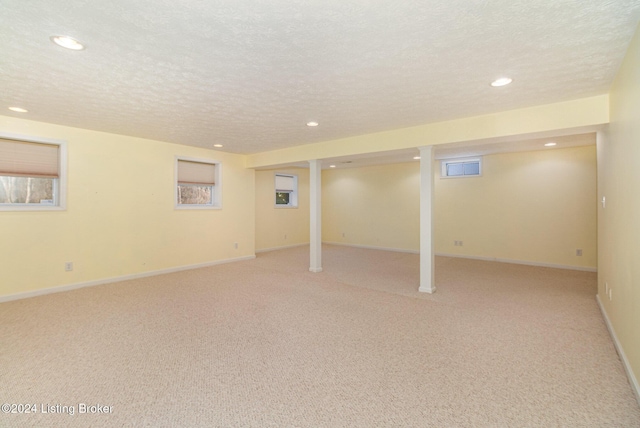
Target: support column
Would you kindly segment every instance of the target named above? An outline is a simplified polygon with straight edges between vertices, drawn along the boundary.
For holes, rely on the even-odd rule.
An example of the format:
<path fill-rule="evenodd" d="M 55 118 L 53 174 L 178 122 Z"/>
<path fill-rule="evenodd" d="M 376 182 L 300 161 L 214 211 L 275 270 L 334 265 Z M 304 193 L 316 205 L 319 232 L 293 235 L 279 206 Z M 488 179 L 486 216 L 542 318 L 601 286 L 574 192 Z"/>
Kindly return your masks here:
<path fill-rule="evenodd" d="M 318 273 L 322 271 L 322 245 L 321 222 L 321 160 L 309 160 L 310 168 L 310 266 L 309 271 Z"/>
<path fill-rule="evenodd" d="M 435 282 L 433 232 L 434 169 L 434 146 L 419 147 L 420 155 L 420 282 L 419 291 L 422 292 L 432 293 L 436 291 Z"/>

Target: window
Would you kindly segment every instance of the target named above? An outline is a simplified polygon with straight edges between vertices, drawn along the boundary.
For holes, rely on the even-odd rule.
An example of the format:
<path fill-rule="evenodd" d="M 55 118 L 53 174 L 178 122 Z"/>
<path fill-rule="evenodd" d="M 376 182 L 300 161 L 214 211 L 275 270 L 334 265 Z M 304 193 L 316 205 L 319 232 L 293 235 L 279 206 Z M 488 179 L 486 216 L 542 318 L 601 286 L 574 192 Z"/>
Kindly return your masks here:
<path fill-rule="evenodd" d="M 298 207 L 297 188 L 298 180 L 297 176 L 293 175 L 279 174 L 279 173 L 275 175 L 275 207 Z"/>
<path fill-rule="evenodd" d="M 215 161 L 178 157 L 176 161 L 176 208 L 220 208 L 221 204 L 220 163 Z"/>
<path fill-rule="evenodd" d="M 445 160 L 441 161 L 442 167 L 441 178 L 465 177 L 472 176 L 481 176 L 481 158 L 475 158 L 473 159 L 465 159 Z"/>
<path fill-rule="evenodd" d="M 0 210 L 59 210 L 65 208 L 65 195 L 66 143 L 13 137 L 0 136 Z"/>

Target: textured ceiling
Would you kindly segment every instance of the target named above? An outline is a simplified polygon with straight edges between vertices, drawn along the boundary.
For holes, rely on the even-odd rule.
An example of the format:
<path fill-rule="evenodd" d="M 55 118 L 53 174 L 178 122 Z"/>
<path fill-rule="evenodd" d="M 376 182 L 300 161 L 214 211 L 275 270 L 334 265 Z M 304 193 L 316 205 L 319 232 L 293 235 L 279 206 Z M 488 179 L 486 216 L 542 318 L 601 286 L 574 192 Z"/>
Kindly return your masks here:
<path fill-rule="evenodd" d="M 294 0 L 119 0 L 101 1 L 79 0 L 5 0 L 0 3 L 0 110 L 4 115 L 210 148 L 218 142 L 229 152 L 250 153 L 450 119 L 607 93 L 640 18 L 640 0 L 452 0 L 446 1 Z M 87 45 L 86 51 L 68 51 L 51 43 L 48 37 L 59 34 L 73 36 Z M 514 84 L 494 89 L 488 83 L 501 75 L 512 76 Z M 22 115 L 5 109 L 17 105 L 30 111 Z M 311 119 L 321 123 L 316 129 L 304 126 Z"/>

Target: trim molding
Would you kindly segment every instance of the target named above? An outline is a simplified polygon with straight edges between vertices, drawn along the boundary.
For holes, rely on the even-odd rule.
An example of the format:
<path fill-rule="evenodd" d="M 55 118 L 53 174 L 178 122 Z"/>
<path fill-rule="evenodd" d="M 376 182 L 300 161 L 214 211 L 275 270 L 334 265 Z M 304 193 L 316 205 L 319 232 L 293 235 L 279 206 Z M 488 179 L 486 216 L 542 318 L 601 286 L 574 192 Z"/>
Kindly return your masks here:
<path fill-rule="evenodd" d="M 352 247 L 359 248 L 367 249 L 380 250 L 394 252 L 408 253 L 415 254 L 419 254 L 419 250 L 411 250 L 394 248 L 363 245 L 355 244 L 341 243 L 337 242 L 323 241 L 323 244 L 332 245 Z"/>
<path fill-rule="evenodd" d="M 633 372 L 633 370 L 627 358 L 623 348 L 619 341 L 605 309 L 599 296 L 600 295 L 596 295 L 596 299 L 606 325 L 614 344 L 616 350 L 622 362 L 630 384 L 638 402 L 640 405 L 640 385 Z"/>
<path fill-rule="evenodd" d="M 267 252 L 274 251 L 291 248 L 303 246 L 307 246 L 310 244 L 308 243 L 304 243 L 300 244 L 296 244 L 284 246 L 267 248 L 263 249 L 256 249 L 255 252 L 256 254 L 261 253 Z"/>
<path fill-rule="evenodd" d="M 584 267 L 565 265 L 518 260 L 497 258 L 493 257 L 471 256 L 436 252 L 434 255 L 437 256 L 471 259 L 524 265 L 544 267 L 592 272 L 597 272 L 597 268 Z M 323 241 L 323 244 L 344 246 L 367 249 L 379 250 L 404 253 L 419 254 L 420 250 L 412 250 L 383 247 L 365 245 L 342 243 L 337 242 Z"/>
<path fill-rule="evenodd" d="M 221 260 L 190 265 L 186 265 L 177 267 L 146 272 L 137 274 L 133 274 L 71 284 L 46 288 L 30 291 L 0 296 L 0 303 L 34 297 L 67 291 L 110 283 L 124 281 L 182 271 L 207 267 L 234 262 L 255 259 L 255 255 L 241 257 Z"/>
<path fill-rule="evenodd" d="M 533 266 L 554 268 L 572 270 L 592 272 L 597 272 L 597 268 L 575 266 L 555 264 L 550 263 L 534 262 L 519 260 L 498 258 L 492 257 L 473 256 L 443 253 L 435 253 L 436 256 L 471 259 L 477 260 L 498 262 L 505 263 L 525 265 Z"/>

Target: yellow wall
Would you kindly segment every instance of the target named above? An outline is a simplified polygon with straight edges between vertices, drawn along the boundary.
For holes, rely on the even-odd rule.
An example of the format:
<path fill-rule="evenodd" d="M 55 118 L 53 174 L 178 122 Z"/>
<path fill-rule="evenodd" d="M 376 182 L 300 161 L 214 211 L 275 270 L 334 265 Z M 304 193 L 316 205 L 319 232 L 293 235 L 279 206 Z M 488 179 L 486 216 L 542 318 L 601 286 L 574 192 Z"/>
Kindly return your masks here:
<path fill-rule="evenodd" d="M 508 111 L 447 121 L 323 142 L 298 146 L 249 155 L 247 159 L 247 166 L 253 168 L 261 167 L 356 154 L 378 152 L 457 142 L 465 142 L 541 133 L 562 130 L 572 130 L 579 134 L 586 131 L 580 128 L 606 124 L 609 120 L 609 98 L 606 94 L 593 97 Z"/>
<path fill-rule="evenodd" d="M 309 243 L 310 229 L 309 190 L 309 170 L 302 168 L 290 168 L 255 172 L 255 200 L 256 224 L 255 229 L 256 235 L 255 239 L 256 251 Z M 275 208 L 275 176 L 276 172 L 290 174 L 298 176 L 298 208 Z"/>
<path fill-rule="evenodd" d="M 378 166 L 325 170 L 322 174 L 322 233 L 324 242 L 328 242 L 415 251 L 419 249 L 419 167 L 418 162 Z"/>
<path fill-rule="evenodd" d="M 254 255 L 254 171 L 244 168 L 245 160 L 243 156 L 197 148 L 0 116 L 0 131 L 34 137 L 64 140 L 68 141 L 68 177 L 67 210 L 57 212 L 0 212 L 0 259 L 3 263 L 0 283 L 0 297 L 8 295 L 57 286 L 73 284 Z M 222 162 L 222 210 L 174 210 L 174 160 L 176 155 L 214 159 Z M 73 272 L 64 272 L 64 262 L 74 262 Z"/>
<path fill-rule="evenodd" d="M 606 208 L 599 207 L 599 297 L 602 302 L 637 380 L 640 375 L 640 29 L 638 29 L 612 87 L 610 92 L 611 102 L 610 108 L 611 122 L 607 133 L 598 142 L 598 170 L 599 198 L 606 197 Z M 612 288 L 612 301 L 604 294 L 605 282 Z"/>
<path fill-rule="evenodd" d="M 473 178 L 439 179 L 439 163 L 436 169 L 435 190 L 435 251 L 441 253 L 588 268 L 595 268 L 597 264 L 596 243 L 596 154 L 594 146 L 565 149 L 483 156 L 483 176 Z M 419 164 L 415 162 L 390 165 L 323 171 L 323 241 L 413 251 L 419 251 Z M 577 257 L 574 253 L 578 248 L 583 250 L 583 257 Z M 453 246 L 453 240 L 463 241 L 463 246 Z"/>
<path fill-rule="evenodd" d="M 440 168 L 436 168 L 435 193 L 435 247 L 437 252 L 443 253 L 589 268 L 597 268 L 596 217 L 596 151 L 594 145 L 574 148 L 483 156 L 483 176 L 475 178 L 440 178 Z M 583 257 L 576 256 L 576 249 L 583 249 Z M 464 246 L 454 246 L 454 240 L 462 241 Z"/>

